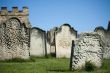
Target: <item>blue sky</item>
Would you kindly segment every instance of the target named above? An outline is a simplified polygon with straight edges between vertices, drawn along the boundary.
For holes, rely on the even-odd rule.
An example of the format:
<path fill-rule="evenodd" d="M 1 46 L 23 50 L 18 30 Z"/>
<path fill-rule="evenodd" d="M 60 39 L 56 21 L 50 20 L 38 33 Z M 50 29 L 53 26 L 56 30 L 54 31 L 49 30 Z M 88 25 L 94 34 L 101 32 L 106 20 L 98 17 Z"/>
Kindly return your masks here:
<path fill-rule="evenodd" d="M 13 10 L 10 8 L 14 6 L 20 7 L 19 8 L 21 11 L 23 6 L 27 6 L 29 9 L 29 19 L 33 27 L 38 27 L 44 30 L 49 30 L 54 27 L 56 26 L 58 27 L 65 23 L 68 23 L 73 27 L 80 33 L 81 32 L 93 31 L 96 28 L 94 27 L 100 26 L 104 26 L 102 27 L 107 28 L 108 24 L 108 22 L 110 19 L 110 0 L 0 0 L 0 7 L 4 6 L 8 7 L 9 10 Z"/>

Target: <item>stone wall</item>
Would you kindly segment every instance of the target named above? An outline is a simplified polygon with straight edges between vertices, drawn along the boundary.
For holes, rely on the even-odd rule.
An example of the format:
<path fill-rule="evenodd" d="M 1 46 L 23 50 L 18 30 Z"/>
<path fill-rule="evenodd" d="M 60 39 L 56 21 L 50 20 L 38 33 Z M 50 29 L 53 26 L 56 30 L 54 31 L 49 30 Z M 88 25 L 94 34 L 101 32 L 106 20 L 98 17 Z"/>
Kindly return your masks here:
<path fill-rule="evenodd" d="M 72 40 L 75 40 L 77 36 L 77 31 L 72 28 L 71 27 L 69 24 L 65 24 L 63 25 L 56 31 L 55 38 L 56 52 L 56 57 L 59 58 L 63 57 L 68 58 L 70 58 L 71 50 L 71 45 L 72 47 L 71 43 L 72 45 Z"/>
<path fill-rule="evenodd" d="M 75 42 L 75 47 L 73 47 L 72 58 L 72 69 L 76 69 L 74 70 L 79 69 L 83 69 L 84 68 L 86 63 L 89 62 L 98 68 L 101 67 L 102 63 L 103 53 L 103 40 L 102 42 L 100 37 L 97 33 L 93 32 L 91 33 L 83 33 L 81 34 L 79 39 L 76 41 Z"/>
<path fill-rule="evenodd" d="M 36 27 L 35 27 L 31 29 L 31 40 L 30 53 L 31 56 L 45 56 L 47 52 L 46 47 L 46 35 L 45 31 Z"/>
<path fill-rule="evenodd" d="M 110 59 L 110 23 L 109 21 L 108 28 L 106 29 L 102 28 L 104 27 L 99 27 L 95 28 L 95 32 L 96 32 L 100 35 L 102 40 L 103 40 L 104 44 L 104 53 L 103 57 L 106 59 Z"/>
<path fill-rule="evenodd" d="M 28 8 L 26 7 L 23 8 L 23 11 L 18 11 L 17 7 L 13 7 L 13 11 L 7 11 L 7 9 L 8 8 L 4 7 L 2 9 L 1 7 L 0 16 L 0 60 L 10 59 L 15 58 L 19 58 L 28 59 L 29 57 L 30 40 L 30 28 L 31 28 L 30 24 L 28 20 Z"/>

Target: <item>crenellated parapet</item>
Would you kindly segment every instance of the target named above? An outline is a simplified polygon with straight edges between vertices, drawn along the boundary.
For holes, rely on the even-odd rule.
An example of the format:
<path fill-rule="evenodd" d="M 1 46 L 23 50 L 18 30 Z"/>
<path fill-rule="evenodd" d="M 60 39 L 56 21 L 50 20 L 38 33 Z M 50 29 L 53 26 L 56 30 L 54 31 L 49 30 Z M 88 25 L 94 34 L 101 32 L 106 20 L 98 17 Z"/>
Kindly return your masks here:
<path fill-rule="evenodd" d="M 1 15 L 5 16 L 9 15 L 10 16 L 16 15 L 21 16 L 19 15 L 23 16 L 21 15 L 25 16 L 23 15 L 29 15 L 29 12 L 27 7 L 23 7 L 23 9 L 21 10 L 18 9 L 18 7 L 12 7 L 12 11 L 8 11 L 7 7 L 1 7 L 0 15 L 3 16 Z"/>
<path fill-rule="evenodd" d="M 3 23 L 4 23 L 10 19 L 12 18 L 16 18 L 17 19 L 28 28 L 32 28 L 31 27 L 28 16 L 29 16 L 29 12 L 28 7 L 23 7 L 22 10 L 19 10 L 18 7 L 12 7 L 12 11 L 9 11 L 7 7 L 1 7 L 0 14 L 0 24 Z"/>

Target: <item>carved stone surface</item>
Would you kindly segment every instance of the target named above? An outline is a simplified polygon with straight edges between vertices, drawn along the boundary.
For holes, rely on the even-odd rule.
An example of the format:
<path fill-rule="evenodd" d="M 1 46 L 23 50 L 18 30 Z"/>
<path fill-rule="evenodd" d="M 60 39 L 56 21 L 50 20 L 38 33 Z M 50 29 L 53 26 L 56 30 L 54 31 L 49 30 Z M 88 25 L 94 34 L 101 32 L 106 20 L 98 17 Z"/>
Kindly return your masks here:
<path fill-rule="evenodd" d="M 1 43 L 0 50 L 2 51 L 1 55 L 3 56 L 0 56 L 0 59 L 7 59 L 18 58 L 22 58 L 26 59 L 29 58 L 29 44 L 30 46 L 29 41 L 29 29 L 25 27 L 25 25 L 20 22 L 17 18 L 12 18 L 8 20 L 2 24 L 0 24 L 0 35 L 1 33 L 0 38 L 0 42 L 1 40 L 0 45 Z"/>
<path fill-rule="evenodd" d="M 47 54 L 46 43 L 46 35 L 45 31 L 42 30 L 36 27 L 35 27 L 31 29 L 31 40 L 30 51 L 30 55 L 35 56 L 45 56 Z"/>
<path fill-rule="evenodd" d="M 59 58 L 63 57 L 68 58 L 70 58 L 71 50 L 72 39 L 73 40 L 75 40 L 77 36 L 77 31 L 72 28 L 71 27 L 69 24 L 65 24 L 61 26 L 56 32 L 55 38 L 56 50 L 56 57 Z"/>
<path fill-rule="evenodd" d="M 73 47 L 73 51 L 72 62 L 72 69 L 81 69 L 85 67 L 85 63 L 88 62 L 92 63 L 94 65 L 98 68 L 101 67 L 102 63 L 103 53 L 103 42 L 102 42 L 100 37 L 97 33 L 91 32 L 93 33 L 85 33 L 81 34 L 79 39 L 76 41 L 75 40 L 76 44 L 75 42 L 75 47 Z"/>

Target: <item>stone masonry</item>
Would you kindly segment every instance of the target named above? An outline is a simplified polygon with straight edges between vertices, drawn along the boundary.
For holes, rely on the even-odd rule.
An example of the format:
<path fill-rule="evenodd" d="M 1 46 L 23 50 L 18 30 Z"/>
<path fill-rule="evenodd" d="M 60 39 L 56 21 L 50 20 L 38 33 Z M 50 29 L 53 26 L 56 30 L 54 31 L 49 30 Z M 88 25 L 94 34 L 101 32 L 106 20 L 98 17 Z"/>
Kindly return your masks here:
<path fill-rule="evenodd" d="M 12 8 L 12 11 L 8 11 L 6 7 L 2 7 L 0 11 L 0 60 L 11 59 L 16 58 L 29 59 L 30 55 L 35 56 L 46 56 L 44 55 L 50 54 L 55 56 L 58 58 L 63 58 L 61 57 L 70 58 L 72 42 L 73 39 L 75 42 L 75 46 L 73 50 L 74 50 L 72 57 L 72 66 L 74 69 L 78 69 L 83 68 L 81 67 L 85 65 L 85 62 L 89 61 L 95 65 L 96 67 L 100 67 L 102 62 L 102 58 L 109 59 L 110 59 L 110 22 L 109 22 L 107 30 L 102 27 L 97 27 L 95 30 L 95 32 L 88 33 L 84 33 L 78 36 L 81 38 L 78 38 L 77 35 L 77 31 L 68 24 L 67 23 L 62 25 L 59 27 L 55 27 L 46 33 L 46 31 L 36 27 L 31 28 L 31 26 L 28 18 L 29 14 L 28 8 L 27 7 L 23 7 L 22 11 L 15 7 Z M 103 53 L 103 58 L 102 56 Z"/>
<path fill-rule="evenodd" d="M 104 28 L 100 26 L 100 27 L 95 28 L 95 32 L 96 32 L 100 35 L 102 40 L 103 40 L 104 44 L 104 49 L 103 58 L 108 59 L 110 59 L 110 23 L 109 21 L 108 27 L 109 28 L 105 29 Z"/>
<path fill-rule="evenodd" d="M 101 67 L 102 63 L 103 53 L 103 42 L 101 40 L 100 36 L 96 33 L 94 32 L 90 32 L 92 33 L 82 33 L 77 41 L 75 41 L 75 47 L 73 47 L 73 51 L 72 54 L 73 52 L 72 59 L 72 69 L 76 69 L 75 70 L 79 69 L 79 70 L 84 68 L 87 61 L 88 62 L 89 62 L 98 68 Z"/>
<path fill-rule="evenodd" d="M 23 10 L 22 11 L 18 11 L 18 8 L 17 7 L 13 7 L 13 10 L 12 11 L 8 11 L 6 7 L 2 7 L 0 13 L 0 60 L 10 59 L 15 58 L 19 58 L 28 59 L 29 57 L 30 40 L 30 28 L 31 28 L 28 18 L 29 12 L 28 14 L 28 9 L 27 7 L 23 7 Z"/>

